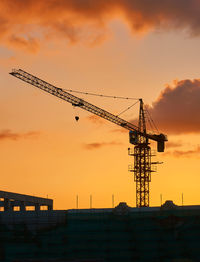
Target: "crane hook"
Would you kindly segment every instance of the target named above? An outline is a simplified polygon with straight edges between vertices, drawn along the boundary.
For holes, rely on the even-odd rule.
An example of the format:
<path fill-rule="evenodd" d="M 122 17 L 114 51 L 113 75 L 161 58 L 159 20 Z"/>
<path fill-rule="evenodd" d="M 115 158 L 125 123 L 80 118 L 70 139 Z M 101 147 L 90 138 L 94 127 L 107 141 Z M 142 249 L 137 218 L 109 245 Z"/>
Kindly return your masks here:
<path fill-rule="evenodd" d="M 79 120 L 79 116 L 75 116 L 75 120 L 78 121 Z"/>

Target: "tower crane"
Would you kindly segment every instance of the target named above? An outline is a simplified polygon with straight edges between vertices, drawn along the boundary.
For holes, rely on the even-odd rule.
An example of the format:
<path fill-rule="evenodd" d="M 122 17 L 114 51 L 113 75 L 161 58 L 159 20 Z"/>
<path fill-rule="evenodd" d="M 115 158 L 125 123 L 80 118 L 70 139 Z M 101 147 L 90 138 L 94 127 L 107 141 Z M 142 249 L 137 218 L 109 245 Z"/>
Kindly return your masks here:
<path fill-rule="evenodd" d="M 151 149 L 149 141 L 152 140 L 157 142 L 157 152 L 164 152 L 165 143 L 167 140 L 167 136 L 161 133 L 159 134 L 153 133 L 148 133 L 146 129 L 146 125 L 144 104 L 142 99 L 139 99 L 140 103 L 139 115 L 139 119 L 138 126 L 119 117 L 78 97 L 71 94 L 66 91 L 51 84 L 21 69 L 13 69 L 10 73 L 11 75 L 28 83 L 44 91 L 65 101 L 70 103 L 74 106 L 79 107 L 94 114 L 111 122 L 125 129 L 129 130 L 129 142 L 134 145 L 134 150 L 129 149 L 129 155 L 134 156 L 134 165 L 128 170 L 134 172 L 134 180 L 136 183 L 136 207 L 149 207 L 149 183 L 151 180 L 151 173 L 154 172 L 153 167 L 154 163 L 155 164 L 159 162 L 152 162 L 151 158 L 152 156 Z"/>

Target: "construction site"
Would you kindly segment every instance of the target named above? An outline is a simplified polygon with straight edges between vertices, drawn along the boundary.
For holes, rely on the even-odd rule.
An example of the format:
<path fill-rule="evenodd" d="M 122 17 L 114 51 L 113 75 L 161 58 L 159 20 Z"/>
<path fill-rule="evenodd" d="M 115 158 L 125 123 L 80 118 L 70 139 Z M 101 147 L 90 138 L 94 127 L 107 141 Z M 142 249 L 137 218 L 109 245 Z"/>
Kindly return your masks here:
<path fill-rule="evenodd" d="M 126 203 L 121 203 L 114 208 L 106 209 L 85 209 L 38 211 L 8 211 L 0 213 L 1 240 L 0 257 L 1 261 L 30 262 L 48 262 L 52 261 L 67 262 L 107 262 L 114 261 L 118 262 L 125 261 L 180 261 L 184 262 L 195 261 L 199 261 L 200 227 L 200 206 L 177 206 L 171 202 L 167 202 L 160 207 L 150 207 L 132 208 L 126 205 Z M 42 199 L 34 199 L 38 203 L 42 203 Z"/>
<path fill-rule="evenodd" d="M 69 103 L 73 106 L 87 111 L 116 125 L 129 132 L 129 142 L 131 146 L 127 151 L 133 162 L 128 168 L 131 173 L 136 186 L 135 195 L 136 207 L 131 207 L 122 201 L 112 208 L 86 209 L 53 210 L 53 199 L 44 198 L 4 191 L 0 191 L 0 220 L 1 234 L 0 261 L 11 262 L 55 262 L 114 262 L 145 261 L 180 262 L 199 261 L 200 231 L 200 206 L 178 206 L 171 199 L 156 207 L 150 206 L 150 185 L 152 173 L 156 172 L 156 165 L 163 163 L 154 160 L 155 153 L 151 149 L 151 141 L 157 142 L 157 152 L 162 153 L 165 149 L 165 144 L 168 140 L 166 135 L 162 133 L 149 131 L 147 127 L 147 121 L 153 126 L 155 126 L 142 99 L 138 99 L 139 109 L 138 125 L 127 121 L 120 117 L 90 103 L 27 72 L 21 69 L 15 69 L 9 74 L 41 90 Z M 75 120 L 79 121 L 79 116 L 75 115 Z M 32 207 L 31 212 L 28 207 Z"/>

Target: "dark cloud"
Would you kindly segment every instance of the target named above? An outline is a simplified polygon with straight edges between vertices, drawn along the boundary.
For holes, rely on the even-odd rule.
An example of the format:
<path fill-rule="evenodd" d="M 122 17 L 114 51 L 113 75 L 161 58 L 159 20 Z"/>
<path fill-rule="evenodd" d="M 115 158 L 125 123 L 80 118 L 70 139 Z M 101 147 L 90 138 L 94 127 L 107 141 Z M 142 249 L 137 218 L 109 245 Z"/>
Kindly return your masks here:
<path fill-rule="evenodd" d="M 200 133 L 200 119 L 199 115 L 200 109 L 200 82 L 199 78 L 194 80 L 184 80 L 176 82 L 175 87 L 167 86 L 161 94 L 159 98 L 153 103 L 152 107 L 147 108 L 151 114 L 153 119 L 158 126 L 164 133 L 171 134 L 179 134 L 196 133 Z"/>
<path fill-rule="evenodd" d="M 152 118 L 154 122 L 160 131 L 167 134 L 172 134 L 176 135 L 179 134 L 200 133 L 200 119 L 199 115 L 200 109 L 200 79 L 193 79 L 195 80 L 190 80 L 174 81 L 174 86 L 172 87 L 168 85 L 161 93 L 157 100 L 153 102 L 152 106 L 146 106 L 146 107 Z M 94 123 L 99 125 L 105 123 L 105 121 L 99 117 L 94 115 L 92 115 L 87 118 Z M 181 142 L 173 143 L 169 141 L 167 147 L 176 147 L 181 146 Z M 116 128 L 111 131 L 112 132 L 124 133 L 128 131 L 123 128 Z M 132 120 L 128 120 L 137 126 L 138 122 L 137 118 Z M 148 123 L 146 120 L 148 128 L 150 130 Z"/>
<path fill-rule="evenodd" d="M 91 150 L 101 148 L 107 146 L 117 146 L 122 144 L 118 142 L 103 142 L 101 143 L 93 143 L 85 144 L 82 146 L 86 149 Z"/>
<path fill-rule="evenodd" d="M 200 4 L 199 0 L 124 0 L 102 0 L 98 1 L 90 0 L 40 0 L 36 1 L 30 0 L 0 0 L 0 41 L 11 44 L 15 47 L 24 48 L 27 50 L 35 52 L 35 46 L 38 41 L 36 38 L 40 38 L 44 40 L 46 37 L 51 38 L 65 38 L 72 43 L 80 41 L 87 41 L 91 44 L 101 42 L 105 37 L 107 31 L 106 26 L 109 21 L 115 17 L 120 18 L 128 24 L 134 34 L 151 30 L 181 30 L 188 31 L 191 36 L 200 36 Z M 10 40 L 15 38 L 15 41 Z"/>
<path fill-rule="evenodd" d="M 22 139 L 30 139 L 38 137 L 41 134 L 38 132 L 34 132 L 18 133 L 13 132 L 10 130 L 3 130 L 1 131 L 0 132 L 0 141 L 5 140 L 12 140 L 16 141 Z"/>

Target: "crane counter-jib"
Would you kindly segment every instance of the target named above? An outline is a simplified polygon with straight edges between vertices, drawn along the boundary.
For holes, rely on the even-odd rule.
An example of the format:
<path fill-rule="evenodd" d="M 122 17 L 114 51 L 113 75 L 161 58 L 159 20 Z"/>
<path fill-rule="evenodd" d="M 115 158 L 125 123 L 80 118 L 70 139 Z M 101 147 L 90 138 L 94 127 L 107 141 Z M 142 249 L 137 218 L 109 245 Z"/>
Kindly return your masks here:
<path fill-rule="evenodd" d="M 74 106 L 77 106 L 98 116 L 116 124 L 130 131 L 134 131 L 135 132 L 139 135 L 146 137 L 159 143 L 165 143 L 163 142 L 168 140 L 166 138 L 163 134 L 158 135 L 142 133 L 138 130 L 138 127 L 131 123 L 109 112 L 90 103 L 84 100 L 69 93 L 62 89 L 50 84 L 43 80 L 21 69 L 14 69 L 9 73 L 12 75 L 36 87 L 57 97 L 70 103 Z"/>

